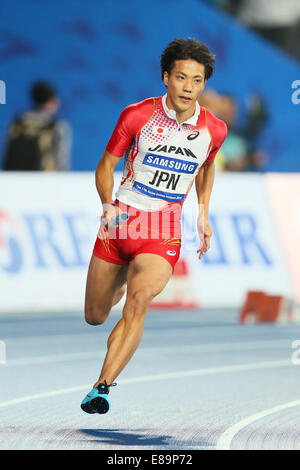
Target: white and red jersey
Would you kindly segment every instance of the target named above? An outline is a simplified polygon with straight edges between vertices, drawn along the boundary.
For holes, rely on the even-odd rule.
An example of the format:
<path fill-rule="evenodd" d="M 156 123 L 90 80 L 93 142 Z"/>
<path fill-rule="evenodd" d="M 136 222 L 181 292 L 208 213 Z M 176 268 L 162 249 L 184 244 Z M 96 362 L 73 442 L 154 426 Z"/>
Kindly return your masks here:
<path fill-rule="evenodd" d="M 161 210 L 166 204 L 175 203 L 183 203 L 201 166 L 204 162 L 213 160 L 227 135 L 227 128 L 225 123 L 216 117 L 208 110 L 197 103 L 194 115 L 186 121 L 179 124 L 176 118 L 176 112 L 168 108 L 166 104 L 166 94 L 162 97 L 153 97 L 127 107 L 122 112 L 112 136 L 107 145 L 107 151 L 115 156 L 120 157 L 126 152 L 122 181 L 116 195 L 117 199 L 124 203 L 141 210 L 150 211 Z"/>

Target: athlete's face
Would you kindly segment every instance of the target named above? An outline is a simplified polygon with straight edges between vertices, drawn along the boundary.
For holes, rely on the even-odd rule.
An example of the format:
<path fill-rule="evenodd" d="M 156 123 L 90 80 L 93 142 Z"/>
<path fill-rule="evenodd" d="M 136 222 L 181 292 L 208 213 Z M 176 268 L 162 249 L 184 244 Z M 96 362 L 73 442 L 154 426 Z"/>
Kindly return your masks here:
<path fill-rule="evenodd" d="M 179 117 L 184 118 L 179 120 L 186 120 L 194 114 L 196 101 L 206 85 L 205 74 L 205 66 L 193 60 L 178 60 L 169 74 L 168 72 L 164 72 L 164 82 L 167 87 L 167 105 L 170 109 L 174 109 Z"/>

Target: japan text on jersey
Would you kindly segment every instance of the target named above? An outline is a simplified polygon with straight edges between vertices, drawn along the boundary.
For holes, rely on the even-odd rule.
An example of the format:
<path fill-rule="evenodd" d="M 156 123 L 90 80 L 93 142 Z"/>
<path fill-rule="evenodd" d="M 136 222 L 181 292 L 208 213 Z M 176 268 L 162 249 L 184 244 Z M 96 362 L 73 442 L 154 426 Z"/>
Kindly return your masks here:
<path fill-rule="evenodd" d="M 194 115 L 184 122 L 179 124 L 176 118 L 176 112 L 166 106 L 166 96 L 155 98 L 151 98 L 125 108 L 120 117 L 117 125 L 107 147 L 108 152 L 115 156 L 121 157 L 126 151 L 122 182 L 117 193 L 117 198 L 121 201 L 136 208 L 146 210 L 159 210 L 167 203 L 183 203 L 190 189 L 199 169 L 204 162 L 213 160 L 217 152 L 225 139 L 227 131 L 226 124 L 197 103 Z"/>

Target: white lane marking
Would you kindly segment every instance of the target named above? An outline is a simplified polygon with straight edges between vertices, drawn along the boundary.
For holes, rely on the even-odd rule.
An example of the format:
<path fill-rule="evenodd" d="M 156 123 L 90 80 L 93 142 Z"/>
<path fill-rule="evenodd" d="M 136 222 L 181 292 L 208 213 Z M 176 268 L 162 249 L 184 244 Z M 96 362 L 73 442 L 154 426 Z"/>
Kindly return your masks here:
<path fill-rule="evenodd" d="M 94 337 L 99 339 L 99 335 L 105 335 L 108 333 L 104 331 L 95 331 L 94 333 L 88 332 L 90 333 L 84 332 L 80 334 L 71 334 L 73 333 L 65 334 L 53 334 L 55 335 L 48 334 L 36 336 L 9 337 L 5 338 L 5 343 L 13 342 L 17 342 L 18 344 L 21 342 L 28 343 L 44 341 L 49 340 L 57 340 L 61 339 L 63 341 L 68 340 L 72 340 L 76 341 L 82 339 L 89 339 Z"/>
<path fill-rule="evenodd" d="M 155 381 L 178 378 L 196 376 L 210 375 L 227 372 L 234 372 L 270 368 L 274 368 L 286 366 L 292 366 L 294 367 L 290 360 L 286 360 L 282 361 L 274 361 L 253 363 L 218 367 L 176 372 L 165 374 L 150 375 L 118 380 L 118 383 L 123 384 L 128 384 L 133 383 Z M 69 393 L 71 393 L 87 389 L 87 391 L 91 388 L 91 384 L 57 390 L 31 395 L 0 403 L 0 408 L 7 406 L 24 402 L 31 400 Z"/>
<path fill-rule="evenodd" d="M 233 425 L 224 432 L 219 439 L 217 443 L 216 450 L 230 450 L 231 444 L 234 437 L 240 430 L 258 420 L 274 413 L 290 408 L 297 406 L 300 406 L 300 400 L 296 400 L 291 402 L 290 402 L 267 409 L 246 418 Z"/>
<path fill-rule="evenodd" d="M 63 362 L 74 361 L 89 359 L 99 359 L 106 354 L 106 351 L 90 351 L 92 352 L 75 353 L 71 353 L 58 355 L 42 356 L 26 358 L 15 359 L 8 361 L 5 365 L 5 367 L 23 366 L 30 365 L 34 365 Z"/>
<path fill-rule="evenodd" d="M 245 351 L 262 348 L 264 350 L 284 348 L 290 351 L 290 340 L 271 340 L 269 341 L 237 342 L 233 343 L 202 344 L 200 345 L 188 345 L 180 346 L 180 353 L 199 352 L 214 352 Z M 32 365 L 39 364 L 54 363 L 91 359 L 96 359 L 106 354 L 106 351 L 89 351 L 91 352 L 71 353 L 55 355 L 21 358 L 9 360 L 8 357 L 5 367 Z M 178 346 L 170 347 L 165 346 L 156 348 L 150 347 L 143 347 L 139 349 L 139 354 L 147 353 L 151 352 L 157 354 L 178 352 Z"/>

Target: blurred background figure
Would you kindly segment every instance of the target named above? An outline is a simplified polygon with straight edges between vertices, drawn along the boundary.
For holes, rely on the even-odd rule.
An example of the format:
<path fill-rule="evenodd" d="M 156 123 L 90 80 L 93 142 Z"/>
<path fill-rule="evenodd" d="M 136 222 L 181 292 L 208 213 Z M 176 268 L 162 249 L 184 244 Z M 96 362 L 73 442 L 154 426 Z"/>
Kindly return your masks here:
<path fill-rule="evenodd" d="M 230 171 L 243 171 L 247 169 L 247 145 L 245 137 L 239 131 L 236 126 L 237 103 L 235 99 L 232 95 L 221 95 L 220 100 L 220 115 L 227 125 L 228 129 L 228 136 L 225 148 L 223 149 L 225 170 Z"/>
<path fill-rule="evenodd" d="M 258 96 L 254 95 L 248 98 L 247 103 L 247 110 L 246 121 L 243 127 L 238 128 L 237 123 L 238 102 L 232 94 L 220 94 L 213 90 L 208 90 L 199 98 L 199 104 L 207 108 L 218 117 L 226 122 L 228 129 L 228 134 L 226 140 L 223 145 L 216 158 L 216 163 L 217 169 L 225 171 L 257 171 L 262 170 L 265 156 L 262 151 L 257 147 L 257 141 L 267 117 L 266 111 L 262 99 Z"/>
<path fill-rule="evenodd" d="M 265 167 L 267 159 L 267 155 L 260 149 L 259 140 L 268 121 L 268 113 L 266 104 L 262 96 L 258 94 L 251 94 L 246 99 L 246 105 L 247 115 L 243 133 L 247 143 L 247 171 L 263 171 Z"/>
<path fill-rule="evenodd" d="M 33 84 L 30 91 L 33 104 L 33 109 L 22 114 L 13 121 L 9 128 L 8 135 L 3 162 L 3 169 L 9 171 L 65 171 L 70 169 L 71 135 L 71 129 L 68 123 L 56 118 L 55 116 L 60 106 L 60 102 L 57 93 L 51 84 L 43 81 L 40 81 Z"/>
<path fill-rule="evenodd" d="M 242 0 L 237 11 L 237 18 L 250 27 L 267 40 L 273 43 L 278 47 L 282 48 L 284 51 L 300 60 L 299 39 L 300 41 L 300 4 L 299 0 L 286 0 L 283 2 L 280 0 Z"/>
<path fill-rule="evenodd" d="M 268 41 L 269 41 L 296 59 L 300 60 L 300 50 L 299 46 L 300 40 L 300 0 L 287 0 L 283 2 L 282 0 L 205 0 L 207 3 L 212 4 L 224 10 L 246 25 Z"/>

